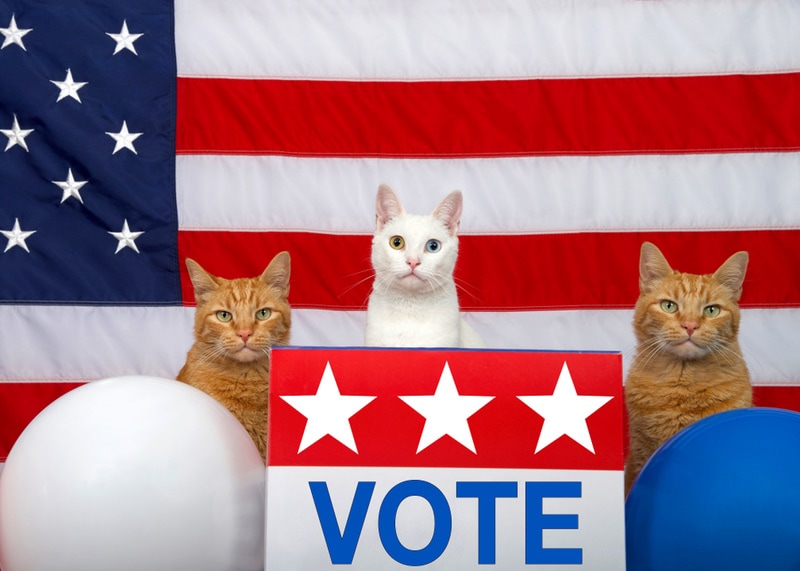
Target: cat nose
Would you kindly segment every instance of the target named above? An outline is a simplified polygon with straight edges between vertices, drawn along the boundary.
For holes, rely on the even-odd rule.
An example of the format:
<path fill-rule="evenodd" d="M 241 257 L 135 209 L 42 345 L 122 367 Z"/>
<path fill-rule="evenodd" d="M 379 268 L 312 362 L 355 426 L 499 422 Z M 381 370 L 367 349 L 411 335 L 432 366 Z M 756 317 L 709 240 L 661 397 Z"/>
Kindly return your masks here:
<path fill-rule="evenodd" d="M 251 335 L 252 335 L 252 331 L 246 330 L 241 330 L 237 332 L 237 335 L 242 339 L 245 344 L 248 340 Z"/>
<path fill-rule="evenodd" d="M 413 271 L 420 263 L 419 259 L 415 258 L 409 258 L 405 261 L 410 267 Z"/>
<path fill-rule="evenodd" d="M 687 332 L 690 337 L 697 328 L 698 328 L 698 324 L 694 322 L 686 322 L 682 324 L 682 326 Z"/>

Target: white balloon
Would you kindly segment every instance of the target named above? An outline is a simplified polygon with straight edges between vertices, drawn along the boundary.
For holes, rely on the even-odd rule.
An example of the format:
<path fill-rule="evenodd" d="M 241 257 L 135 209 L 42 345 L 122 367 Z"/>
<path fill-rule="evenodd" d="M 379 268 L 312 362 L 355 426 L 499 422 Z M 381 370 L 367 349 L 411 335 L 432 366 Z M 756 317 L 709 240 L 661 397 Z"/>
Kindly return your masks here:
<path fill-rule="evenodd" d="M 0 567 L 5 571 L 183 571 L 257 570 L 263 567 L 265 465 L 247 432 L 227 409 L 205 393 L 174 380 L 138 376 L 113 378 L 89 383 L 55 400 L 30 423 L 14 445 L 0 474 Z"/>

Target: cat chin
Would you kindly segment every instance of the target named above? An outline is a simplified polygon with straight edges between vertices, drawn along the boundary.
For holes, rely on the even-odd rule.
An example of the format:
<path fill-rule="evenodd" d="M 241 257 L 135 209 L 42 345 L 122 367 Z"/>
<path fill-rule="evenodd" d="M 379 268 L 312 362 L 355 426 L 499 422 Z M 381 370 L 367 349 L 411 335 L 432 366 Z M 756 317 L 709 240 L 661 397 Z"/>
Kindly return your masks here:
<path fill-rule="evenodd" d="M 429 281 L 415 274 L 408 274 L 401 278 L 396 282 L 400 287 L 400 289 L 417 293 L 428 291 L 432 290 L 432 287 Z"/>
<path fill-rule="evenodd" d="M 709 354 L 708 350 L 698 345 L 691 341 L 687 340 L 672 347 L 672 353 L 678 358 L 682 360 L 694 360 L 702 358 Z"/>
<path fill-rule="evenodd" d="M 251 363 L 259 360 L 265 357 L 265 352 L 258 350 L 254 350 L 248 347 L 242 347 L 240 350 L 228 353 L 229 358 L 240 363 Z"/>

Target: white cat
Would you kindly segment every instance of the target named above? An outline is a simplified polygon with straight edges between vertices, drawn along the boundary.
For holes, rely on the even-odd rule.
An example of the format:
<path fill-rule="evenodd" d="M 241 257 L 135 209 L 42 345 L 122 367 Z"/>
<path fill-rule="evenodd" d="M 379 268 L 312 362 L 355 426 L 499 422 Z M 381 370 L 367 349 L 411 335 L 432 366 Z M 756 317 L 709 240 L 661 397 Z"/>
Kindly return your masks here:
<path fill-rule="evenodd" d="M 386 185 L 379 185 L 376 203 L 376 229 L 373 240 L 371 258 L 375 276 L 366 314 L 365 342 L 367 346 L 402 347 L 486 347 L 485 343 L 477 332 L 465 322 L 461 315 L 453 274 L 458 252 L 458 232 L 463 204 L 461 191 L 454 191 L 444 198 L 430 215 L 416 215 L 407 213 L 392 189 Z"/>

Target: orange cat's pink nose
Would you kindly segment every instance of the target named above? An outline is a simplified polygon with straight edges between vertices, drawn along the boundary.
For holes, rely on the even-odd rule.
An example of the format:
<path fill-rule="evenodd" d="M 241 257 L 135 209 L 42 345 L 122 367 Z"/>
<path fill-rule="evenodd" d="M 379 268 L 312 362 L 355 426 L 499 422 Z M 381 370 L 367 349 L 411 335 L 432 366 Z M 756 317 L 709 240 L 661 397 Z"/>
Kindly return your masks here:
<path fill-rule="evenodd" d="M 687 332 L 690 336 L 692 335 L 694 331 L 698 328 L 698 324 L 694 322 L 685 322 L 681 325 Z"/>
<path fill-rule="evenodd" d="M 242 339 L 245 344 L 248 340 L 251 335 L 252 335 L 252 331 L 246 330 L 241 330 L 237 332 L 237 335 Z"/>

